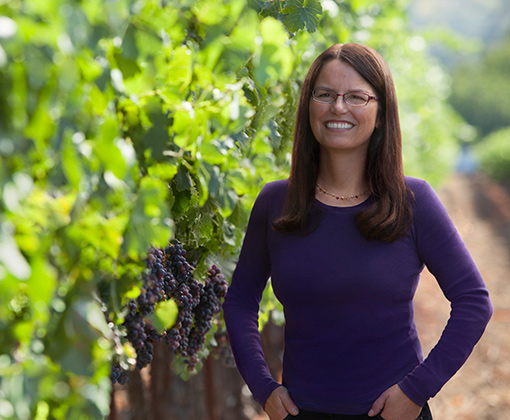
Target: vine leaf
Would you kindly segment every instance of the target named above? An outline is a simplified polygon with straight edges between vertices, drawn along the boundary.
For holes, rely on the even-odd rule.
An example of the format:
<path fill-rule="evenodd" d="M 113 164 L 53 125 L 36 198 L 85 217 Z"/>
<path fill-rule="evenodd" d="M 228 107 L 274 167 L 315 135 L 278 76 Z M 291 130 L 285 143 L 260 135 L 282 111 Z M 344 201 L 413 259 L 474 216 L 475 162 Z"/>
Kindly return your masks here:
<path fill-rule="evenodd" d="M 260 13 L 261 17 L 272 17 L 278 20 L 281 15 L 280 10 L 281 9 L 280 2 L 279 0 L 274 0 L 276 1 L 268 1 L 264 2 L 262 9 Z"/>
<path fill-rule="evenodd" d="M 264 6 L 264 0 L 248 0 L 248 5 L 253 9 L 259 13 L 263 10 Z"/>
<path fill-rule="evenodd" d="M 315 32 L 319 23 L 323 10 L 319 0 L 288 0 L 285 6 L 282 10 L 285 25 L 289 31 L 294 33 L 306 26 L 306 29 L 311 33 Z"/>
<path fill-rule="evenodd" d="M 154 313 L 147 317 L 153 326 L 160 335 L 166 330 L 174 326 L 178 313 L 178 307 L 176 302 L 172 299 L 167 301 L 161 301 L 156 305 Z"/>

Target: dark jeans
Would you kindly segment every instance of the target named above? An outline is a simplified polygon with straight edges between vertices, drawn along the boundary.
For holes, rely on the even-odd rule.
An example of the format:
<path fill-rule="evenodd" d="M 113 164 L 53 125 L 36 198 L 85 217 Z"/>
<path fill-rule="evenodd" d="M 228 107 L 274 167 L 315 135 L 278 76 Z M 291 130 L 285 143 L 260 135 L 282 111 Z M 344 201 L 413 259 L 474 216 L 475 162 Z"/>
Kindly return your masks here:
<path fill-rule="evenodd" d="M 374 417 L 370 417 L 366 414 L 360 415 L 342 415 L 312 412 L 300 409 L 298 416 L 293 416 L 289 414 L 284 420 L 291 420 L 295 419 L 300 420 L 384 420 L 382 416 L 379 415 Z M 416 420 L 433 420 L 429 406 L 426 403 L 419 416 Z"/>

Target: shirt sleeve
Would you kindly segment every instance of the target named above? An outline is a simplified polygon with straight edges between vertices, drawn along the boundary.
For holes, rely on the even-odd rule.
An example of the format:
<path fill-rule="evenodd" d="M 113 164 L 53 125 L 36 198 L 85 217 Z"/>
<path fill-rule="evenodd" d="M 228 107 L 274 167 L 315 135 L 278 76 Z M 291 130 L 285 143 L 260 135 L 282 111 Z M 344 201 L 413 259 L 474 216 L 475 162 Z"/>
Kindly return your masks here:
<path fill-rule="evenodd" d="M 270 274 L 270 261 L 267 245 L 268 213 L 267 200 L 264 187 L 256 200 L 252 210 L 237 266 L 233 274 L 232 281 L 223 305 L 224 316 L 234 357 L 239 371 L 252 393 L 255 400 L 263 407 L 268 397 L 280 384 L 273 379 L 264 358 L 258 326 L 259 305 Z"/>
<path fill-rule="evenodd" d="M 465 362 L 482 335 L 493 311 L 488 292 L 480 273 L 442 203 L 431 187 L 425 181 L 419 193 L 415 193 L 413 229 L 416 243 L 420 257 L 429 270 L 435 277 L 446 298 L 450 301 L 451 310 L 449 319 L 438 342 L 423 362 L 420 364 L 399 383 L 399 387 L 412 401 L 421 406 L 430 398 L 434 396 Z"/>

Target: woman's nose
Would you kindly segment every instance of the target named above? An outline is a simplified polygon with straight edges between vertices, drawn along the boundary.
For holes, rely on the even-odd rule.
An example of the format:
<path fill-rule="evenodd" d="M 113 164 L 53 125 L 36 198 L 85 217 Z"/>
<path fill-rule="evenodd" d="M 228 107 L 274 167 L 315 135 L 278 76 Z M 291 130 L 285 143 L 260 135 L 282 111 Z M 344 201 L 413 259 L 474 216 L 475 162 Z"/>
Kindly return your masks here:
<path fill-rule="evenodd" d="M 336 112 L 344 112 L 348 110 L 347 105 L 344 100 L 344 96 L 342 95 L 338 95 L 335 101 L 331 103 L 331 105 L 332 109 Z"/>

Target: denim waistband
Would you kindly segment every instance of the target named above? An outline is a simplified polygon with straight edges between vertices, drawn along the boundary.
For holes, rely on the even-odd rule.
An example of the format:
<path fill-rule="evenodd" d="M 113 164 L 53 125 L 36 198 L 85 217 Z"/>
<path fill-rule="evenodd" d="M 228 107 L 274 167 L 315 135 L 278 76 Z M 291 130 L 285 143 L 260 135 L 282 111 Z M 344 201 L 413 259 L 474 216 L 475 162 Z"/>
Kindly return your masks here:
<path fill-rule="evenodd" d="M 290 420 L 294 419 L 299 420 L 385 420 L 382 416 L 369 417 L 368 414 L 354 415 L 347 415 L 326 413 L 314 412 L 301 409 L 300 408 L 298 416 L 293 416 L 289 414 L 284 420 Z M 427 403 L 423 407 L 419 417 L 415 420 L 433 420 L 430 409 Z"/>

